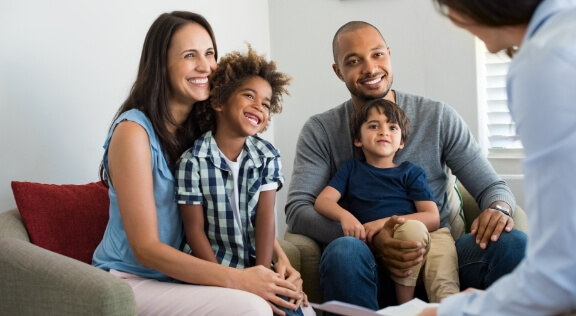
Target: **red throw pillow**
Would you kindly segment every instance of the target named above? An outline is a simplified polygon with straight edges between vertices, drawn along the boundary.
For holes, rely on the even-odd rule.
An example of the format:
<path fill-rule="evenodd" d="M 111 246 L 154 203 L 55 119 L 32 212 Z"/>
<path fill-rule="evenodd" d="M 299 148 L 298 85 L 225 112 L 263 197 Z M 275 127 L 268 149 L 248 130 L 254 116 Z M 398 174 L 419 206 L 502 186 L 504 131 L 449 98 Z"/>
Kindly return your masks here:
<path fill-rule="evenodd" d="M 94 250 L 102 239 L 109 216 L 109 200 L 107 188 L 99 182 L 80 185 L 71 184 L 61 185 L 13 181 L 11 184 L 16 204 L 22 217 L 32 243 L 38 246 L 81 261 L 90 264 Z"/>

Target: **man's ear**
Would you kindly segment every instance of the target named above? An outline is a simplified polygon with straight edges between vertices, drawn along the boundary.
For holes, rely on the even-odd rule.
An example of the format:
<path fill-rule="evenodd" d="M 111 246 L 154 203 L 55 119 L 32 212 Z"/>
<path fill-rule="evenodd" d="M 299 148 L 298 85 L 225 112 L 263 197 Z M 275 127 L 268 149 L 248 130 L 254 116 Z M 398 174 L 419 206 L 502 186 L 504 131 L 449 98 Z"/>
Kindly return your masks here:
<path fill-rule="evenodd" d="M 343 77 L 339 68 L 337 64 L 334 63 L 332 66 L 333 70 L 338 78 L 342 81 L 344 81 Z"/>
<path fill-rule="evenodd" d="M 362 146 L 362 142 L 359 140 L 354 140 L 353 142 L 355 146 L 361 148 Z"/>

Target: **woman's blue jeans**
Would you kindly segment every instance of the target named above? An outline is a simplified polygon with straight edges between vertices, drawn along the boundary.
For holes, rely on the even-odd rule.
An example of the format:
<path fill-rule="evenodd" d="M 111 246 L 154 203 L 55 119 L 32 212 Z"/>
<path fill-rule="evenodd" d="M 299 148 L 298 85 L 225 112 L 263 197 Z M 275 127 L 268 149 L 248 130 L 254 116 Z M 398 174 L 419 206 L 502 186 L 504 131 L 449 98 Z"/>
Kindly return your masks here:
<path fill-rule="evenodd" d="M 324 250 L 319 267 L 321 285 L 324 290 L 324 301 L 337 300 L 376 310 L 391 305 L 396 305 L 396 298 L 394 284 L 385 270 L 379 268 L 376 259 L 366 244 L 358 239 L 351 237 L 341 237 L 331 242 Z M 458 255 L 460 284 L 462 290 L 471 287 L 479 289 L 485 289 L 502 276 L 511 272 L 524 257 L 527 235 L 521 231 L 515 229 L 508 233 L 503 233 L 498 241 L 489 243 L 488 247 L 483 251 L 475 242 L 475 237 L 467 233 L 455 242 Z M 425 296 L 425 291 L 421 291 Z"/>

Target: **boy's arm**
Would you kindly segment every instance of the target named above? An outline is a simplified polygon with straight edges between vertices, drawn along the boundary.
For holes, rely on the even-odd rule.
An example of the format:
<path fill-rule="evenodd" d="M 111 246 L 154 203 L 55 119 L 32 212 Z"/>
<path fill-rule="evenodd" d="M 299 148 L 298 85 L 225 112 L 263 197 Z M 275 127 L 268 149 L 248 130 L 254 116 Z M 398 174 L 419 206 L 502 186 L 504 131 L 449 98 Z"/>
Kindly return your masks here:
<path fill-rule="evenodd" d="M 364 241 L 366 237 L 363 225 L 350 212 L 343 208 L 337 203 L 341 197 L 340 192 L 333 187 L 327 185 L 324 190 L 319 194 L 315 202 L 314 207 L 317 212 L 329 219 L 340 222 L 342 227 L 342 230 L 345 236 L 350 236 L 358 238 Z"/>
<path fill-rule="evenodd" d="M 255 265 L 262 265 L 267 268 L 270 268 L 272 262 L 275 237 L 274 209 L 276 196 L 276 190 L 269 190 L 260 192 L 255 218 L 255 228 L 256 250 L 256 258 Z"/>
<path fill-rule="evenodd" d="M 440 218 L 437 206 L 433 201 L 414 201 L 417 212 L 413 214 L 399 216 L 407 219 L 418 220 L 425 224 L 429 232 L 438 230 L 440 222 Z M 376 234 L 380 231 L 386 222 L 390 217 L 380 219 L 366 223 L 364 225 L 366 232 L 366 237 L 368 242 L 371 243 L 374 236 Z"/>
<path fill-rule="evenodd" d="M 418 220 L 425 224 L 430 232 L 434 231 L 438 229 L 440 224 L 440 220 L 439 211 L 435 202 L 433 201 L 427 201 L 414 201 L 417 212 L 413 214 L 402 216 L 408 219 L 413 219 Z"/>
<path fill-rule="evenodd" d="M 326 186 L 322 192 L 318 196 L 316 200 L 314 205 L 314 209 L 319 213 L 325 217 L 331 220 L 340 222 L 342 217 L 346 215 L 345 213 L 350 213 L 343 208 L 337 203 L 341 197 L 340 192 L 334 188 L 330 186 Z"/>
<path fill-rule="evenodd" d="M 211 262 L 218 263 L 204 230 L 204 217 L 202 205 L 196 204 L 180 204 L 180 210 L 186 235 L 187 242 L 193 252 L 193 255 L 197 257 Z"/>

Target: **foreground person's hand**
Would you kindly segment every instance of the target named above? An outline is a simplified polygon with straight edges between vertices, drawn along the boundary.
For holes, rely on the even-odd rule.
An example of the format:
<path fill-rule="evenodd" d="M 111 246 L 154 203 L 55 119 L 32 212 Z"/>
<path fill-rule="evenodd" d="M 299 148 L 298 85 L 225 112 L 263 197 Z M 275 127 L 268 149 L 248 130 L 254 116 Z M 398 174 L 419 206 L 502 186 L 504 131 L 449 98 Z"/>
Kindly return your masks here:
<path fill-rule="evenodd" d="M 438 307 L 434 306 L 436 307 L 428 307 L 422 310 L 422 312 L 417 316 L 436 316 L 438 311 Z M 467 293 L 478 292 L 482 292 L 482 290 L 478 290 L 473 288 L 469 288 L 460 293 Z"/>
<path fill-rule="evenodd" d="M 417 316 L 435 316 L 437 315 L 438 307 L 428 307 L 422 310 L 422 312 Z"/>

